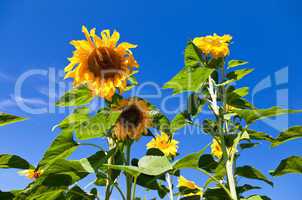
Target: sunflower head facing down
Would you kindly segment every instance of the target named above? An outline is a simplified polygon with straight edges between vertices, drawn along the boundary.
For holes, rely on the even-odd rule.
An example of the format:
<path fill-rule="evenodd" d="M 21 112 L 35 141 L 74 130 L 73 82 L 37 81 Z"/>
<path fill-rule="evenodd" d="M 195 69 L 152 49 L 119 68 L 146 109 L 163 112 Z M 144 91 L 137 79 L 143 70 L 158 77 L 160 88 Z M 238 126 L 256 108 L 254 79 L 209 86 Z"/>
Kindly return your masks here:
<path fill-rule="evenodd" d="M 201 196 L 202 194 L 202 188 L 198 186 L 195 182 L 188 180 L 182 176 L 180 176 L 178 180 L 178 186 L 177 186 L 184 197 L 194 196 L 196 195 Z"/>
<path fill-rule="evenodd" d="M 170 138 L 167 134 L 162 132 L 161 135 L 159 135 L 152 139 L 147 145 L 147 149 L 151 149 L 153 148 L 158 149 L 162 152 L 163 152 L 165 156 L 176 156 L 178 145 L 177 147 L 178 141 L 174 140 L 175 139 L 170 139 Z"/>
<path fill-rule="evenodd" d="M 232 38 L 230 35 L 226 35 L 220 36 L 216 34 L 212 35 L 210 35 L 202 37 L 198 37 L 193 40 L 193 43 L 206 55 L 211 55 L 214 59 L 225 57 L 228 55 L 229 55 L 229 43 L 231 42 Z"/>
<path fill-rule="evenodd" d="M 113 133 L 114 138 L 115 138 L 120 141 L 124 141 L 128 139 L 133 140 L 138 140 L 142 135 L 143 134 L 147 134 L 149 126 L 150 127 L 151 127 L 152 121 L 150 114 L 150 110 L 146 102 L 142 100 L 133 98 L 131 99 L 123 99 L 119 101 L 117 106 L 113 109 L 118 110 L 121 112 L 121 113 L 117 122 L 114 128 Z"/>
<path fill-rule="evenodd" d="M 96 33 L 95 27 L 89 31 L 83 25 L 82 30 L 87 40 L 74 40 L 70 43 L 75 47 L 75 51 L 73 53 L 73 57 L 69 58 L 70 63 L 64 70 L 66 73 L 65 78 L 73 78 L 75 86 L 85 83 L 93 93 L 94 95 L 102 97 L 110 101 L 117 88 L 122 94 L 127 85 L 127 81 L 132 72 L 134 67 L 139 67 L 130 49 L 132 48 L 136 48 L 136 45 L 125 42 L 118 44 L 117 43 L 120 37 L 119 33 L 115 31 L 111 34 L 109 30 L 102 31 L 100 38 Z"/>

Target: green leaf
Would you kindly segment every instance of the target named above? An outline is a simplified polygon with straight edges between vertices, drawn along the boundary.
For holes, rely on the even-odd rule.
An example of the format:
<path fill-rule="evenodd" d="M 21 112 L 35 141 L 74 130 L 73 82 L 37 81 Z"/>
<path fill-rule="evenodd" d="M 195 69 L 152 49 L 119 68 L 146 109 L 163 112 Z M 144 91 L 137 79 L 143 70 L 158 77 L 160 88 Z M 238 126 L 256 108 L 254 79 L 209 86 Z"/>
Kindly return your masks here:
<path fill-rule="evenodd" d="M 247 166 L 237 167 L 236 169 L 236 173 L 239 177 L 240 176 L 251 179 L 255 179 L 263 181 L 271 185 L 272 186 L 273 186 L 273 182 L 266 178 L 265 175 L 264 175 L 258 170 L 253 167 L 249 166 L 245 165 Z"/>
<path fill-rule="evenodd" d="M 50 165 L 58 159 L 63 159 L 68 157 L 75 151 L 78 146 L 78 144 L 74 141 L 72 132 L 67 131 L 62 131 L 60 135 L 55 139 L 51 145 L 46 151 L 42 159 L 39 163 L 38 168 L 40 167 L 44 167 L 45 166 Z"/>
<path fill-rule="evenodd" d="M 242 143 L 239 145 L 241 149 L 246 149 L 255 147 L 260 143 L 247 142 L 249 143 Z"/>
<path fill-rule="evenodd" d="M 152 119 L 152 127 L 153 127 L 165 133 L 169 134 L 171 133 L 170 126 L 170 122 L 168 118 L 158 110 L 154 108 L 153 108 L 150 114 Z"/>
<path fill-rule="evenodd" d="M 139 160 L 138 165 L 139 168 L 142 173 L 147 175 L 156 176 L 164 173 L 172 169 L 172 166 L 169 161 L 167 157 L 163 156 L 144 156 Z"/>
<path fill-rule="evenodd" d="M 215 172 L 215 170 L 217 167 L 219 163 L 215 161 L 212 155 L 210 154 L 205 154 L 201 156 L 199 160 L 199 168 L 201 168 L 207 171 L 208 172 Z"/>
<path fill-rule="evenodd" d="M 272 108 L 264 109 L 254 109 L 250 110 L 246 109 L 233 109 L 232 111 L 238 114 L 238 116 L 244 119 L 249 124 L 257 120 L 259 120 L 267 118 L 285 114 L 299 113 L 302 112 L 302 110 L 291 110 L 285 109 L 278 107 L 270 107 Z"/>
<path fill-rule="evenodd" d="M 185 168 L 198 168 L 199 166 L 199 161 L 201 156 L 205 151 L 209 145 L 206 145 L 203 149 L 198 152 L 197 152 L 187 155 L 184 157 L 178 160 L 177 160 L 173 163 L 173 167 L 174 171 Z"/>
<path fill-rule="evenodd" d="M 134 177 L 137 177 L 142 173 L 138 167 L 134 166 L 117 165 L 116 165 L 104 164 L 104 166 L 109 168 L 112 169 L 123 171 Z"/>
<path fill-rule="evenodd" d="M 202 87 L 209 77 L 214 70 L 213 68 L 209 68 L 204 66 L 205 67 L 194 67 L 196 68 L 187 67 L 183 68 L 180 72 L 164 85 L 163 88 L 169 88 L 173 89 L 173 94 L 177 94 L 188 91 L 194 92 L 198 92 Z"/>
<path fill-rule="evenodd" d="M 96 199 L 95 195 L 86 193 L 84 190 L 82 190 L 79 186 L 75 186 L 69 190 L 66 195 L 65 199 L 68 200 L 94 200 Z"/>
<path fill-rule="evenodd" d="M 79 106 L 87 104 L 95 97 L 92 94 L 92 93 L 86 85 L 80 85 L 80 86 L 72 88 L 71 90 L 67 92 L 56 102 L 56 106 L 64 107 L 71 106 Z"/>
<path fill-rule="evenodd" d="M 61 200 L 63 199 L 63 195 L 64 191 L 63 189 L 58 189 L 56 190 L 52 190 L 44 192 L 39 194 L 39 193 L 33 195 L 27 196 L 29 197 L 25 199 L 28 200 Z"/>
<path fill-rule="evenodd" d="M 95 116 L 88 118 L 90 119 L 84 122 L 84 123 L 80 125 L 76 132 L 77 139 L 84 140 L 96 138 L 100 138 L 106 136 L 108 131 L 112 128 L 118 119 L 121 113 L 121 111 L 114 111 L 107 108 L 102 108 Z"/>
<path fill-rule="evenodd" d="M 204 105 L 205 105 L 207 101 L 205 99 L 201 99 L 198 94 L 194 93 L 193 93 L 189 95 L 187 109 L 188 114 L 192 116 L 193 117 L 194 117 L 201 112 Z"/>
<path fill-rule="evenodd" d="M 256 189 L 261 189 L 261 187 L 257 186 L 253 186 L 248 184 L 244 184 L 244 185 L 237 187 L 237 190 L 239 194 L 241 194 L 248 191 Z"/>
<path fill-rule="evenodd" d="M 282 175 L 291 173 L 302 174 L 302 157 L 296 156 L 292 156 L 285 159 L 283 159 L 275 170 L 270 172 L 271 175 L 274 176 L 282 176 Z"/>
<path fill-rule="evenodd" d="M 259 132 L 252 130 L 247 130 L 247 131 L 249 135 L 250 139 L 257 140 L 264 140 L 269 142 L 273 142 L 273 138 L 269 135 L 263 132 Z"/>
<path fill-rule="evenodd" d="M 57 125 L 52 129 L 58 127 L 62 129 L 71 131 L 78 130 L 82 124 L 88 121 L 89 119 L 89 109 L 86 107 L 82 107 L 74 110 L 73 113 L 68 116 L 64 119 Z"/>
<path fill-rule="evenodd" d="M 233 71 L 227 74 L 227 78 L 230 79 L 225 82 L 221 84 L 226 85 L 239 80 L 241 79 L 252 72 L 254 70 L 252 69 L 241 69 L 239 70 Z"/>
<path fill-rule="evenodd" d="M 288 141 L 296 139 L 302 137 L 302 126 L 294 126 L 285 131 L 281 132 L 278 137 L 274 139 L 272 143 L 272 147 L 275 147 Z"/>
<path fill-rule="evenodd" d="M 230 60 L 228 63 L 228 67 L 226 68 L 230 69 L 238 66 L 247 64 L 248 62 L 247 61 L 239 60 Z"/>
<path fill-rule="evenodd" d="M 173 133 L 177 131 L 187 125 L 189 121 L 188 116 L 188 114 L 184 112 L 177 114 L 173 120 L 171 122 L 171 132 Z"/>
<path fill-rule="evenodd" d="M 244 200 L 271 200 L 269 197 L 261 195 L 253 195 L 251 196 Z"/>
<path fill-rule="evenodd" d="M 247 95 L 249 91 L 249 89 L 248 87 L 244 87 L 236 89 L 232 86 L 231 86 L 227 88 L 226 101 L 227 104 L 232 106 L 236 108 L 240 108 L 242 109 L 249 108 L 253 108 L 253 107 L 248 101 L 241 97 L 243 97 Z"/>
<path fill-rule="evenodd" d="M 0 168 L 8 168 L 25 169 L 32 169 L 35 167 L 29 163 L 29 162 L 22 158 L 16 155 L 4 154 L 0 154 Z"/>
<path fill-rule="evenodd" d="M 13 115 L 1 112 L 0 113 L 0 126 L 2 126 L 17 122 L 25 120 L 25 118 L 20 117 Z"/>
<path fill-rule="evenodd" d="M 185 50 L 184 58 L 185 62 L 185 67 L 194 67 L 203 66 L 204 61 L 202 57 L 202 55 L 200 51 L 196 45 L 195 46 L 193 42 L 189 42 L 186 47 Z"/>

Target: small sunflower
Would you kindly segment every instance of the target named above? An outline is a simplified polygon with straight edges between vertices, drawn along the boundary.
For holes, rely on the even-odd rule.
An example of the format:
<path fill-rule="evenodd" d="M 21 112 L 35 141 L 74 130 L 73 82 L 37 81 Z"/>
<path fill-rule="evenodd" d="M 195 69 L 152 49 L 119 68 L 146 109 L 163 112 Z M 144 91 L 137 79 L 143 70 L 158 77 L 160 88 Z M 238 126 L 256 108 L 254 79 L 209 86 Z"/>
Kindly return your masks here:
<path fill-rule="evenodd" d="M 213 58 L 218 59 L 216 58 L 226 57 L 228 54 L 229 56 L 229 43 L 231 42 L 232 38 L 230 35 L 226 35 L 220 36 L 216 34 L 212 35 L 210 35 L 203 37 L 198 37 L 193 40 L 193 43 L 206 55 L 211 55 Z"/>
<path fill-rule="evenodd" d="M 167 156 L 175 156 L 177 152 L 178 146 L 177 147 L 178 141 L 174 140 L 175 139 L 170 139 L 168 135 L 167 134 L 162 132 L 161 135 L 159 135 L 152 139 L 147 145 L 147 149 L 155 148 L 160 150 L 161 151 Z"/>
<path fill-rule="evenodd" d="M 198 195 L 201 196 L 202 194 L 202 188 L 198 186 L 195 182 L 187 180 L 187 179 L 182 176 L 181 175 L 178 179 L 178 186 L 177 186 L 183 195 L 185 197 Z"/>
<path fill-rule="evenodd" d="M 211 150 L 212 156 L 213 154 L 216 158 L 221 159 L 223 154 L 223 151 L 221 147 L 220 142 L 217 141 L 217 139 L 213 139 L 212 142 L 211 146 Z M 227 150 L 229 154 L 232 154 L 237 152 L 237 150 L 235 148 L 231 147 L 230 146 Z"/>
<path fill-rule="evenodd" d="M 219 159 L 222 157 L 223 153 L 223 152 L 220 145 L 216 139 L 213 139 L 212 142 L 211 147 L 211 151 L 212 155 L 213 155 Z"/>
<path fill-rule="evenodd" d="M 127 85 L 127 81 L 132 72 L 134 67 L 139 67 L 130 49 L 137 46 L 126 42 L 123 42 L 117 45 L 120 35 L 118 32 L 114 31 L 111 36 L 109 29 L 101 32 L 101 37 L 97 36 L 95 27 L 88 32 L 87 28 L 83 25 L 82 30 L 87 40 L 74 40 L 70 43 L 75 47 L 75 51 L 73 53 L 73 57 L 69 58 L 70 63 L 64 70 L 66 73 L 65 78 L 73 78 L 75 86 L 85 83 L 93 93 L 95 95 L 100 96 L 110 101 L 117 88 L 122 94 Z"/>
<path fill-rule="evenodd" d="M 152 119 L 151 121 L 150 110 L 146 102 L 142 100 L 132 98 L 127 100 L 123 99 L 119 101 L 117 106 L 113 109 L 121 111 L 121 113 L 116 125 L 115 126 L 113 132 L 114 137 L 118 140 L 123 141 L 127 139 L 136 140 L 140 138 L 142 134 L 147 134 L 148 129 L 151 125 Z"/>
<path fill-rule="evenodd" d="M 32 180 L 34 180 L 38 178 L 43 174 L 43 170 L 27 169 L 29 170 L 24 170 L 17 172 L 22 176 L 24 176 Z"/>

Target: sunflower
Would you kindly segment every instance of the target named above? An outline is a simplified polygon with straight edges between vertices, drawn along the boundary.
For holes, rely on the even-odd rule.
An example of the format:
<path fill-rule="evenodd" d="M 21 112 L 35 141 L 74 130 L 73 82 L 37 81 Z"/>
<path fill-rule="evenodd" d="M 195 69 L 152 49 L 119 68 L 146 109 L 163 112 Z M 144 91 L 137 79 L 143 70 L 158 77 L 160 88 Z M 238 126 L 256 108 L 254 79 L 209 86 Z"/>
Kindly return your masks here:
<path fill-rule="evenodd" d="M 22 176 L 24 176 L 32 180 L 34 180 L 38 178 L 43 174 L 43 170 L 27 169 L 29 170 L 24 170 L 17 172 Z"/>
<path fill-rule="evenodd" d="M 232 38 L 230 35 L 226 35 L 220 36 L 216 34 L 212 35 L 210 35 L 203 37 L 198 37 L 193 40 L 193 43 L 206 55 L 211 55 L 213 58 L 218 59 L 216 58 L 226 57 L 228 54 L 229 56 L 229 43 L 231 42 Z"/>
<path fill-rule="evenodd" d="M 143 134 L 147 134 L 148 130 L 148 129 L 151 125 L 152 119 L 151 121 L 150 110 L 146 102 L 142 100 L 133 98 L 129 99 L 123 99 L 119 101 L 117 106 L 115 106 L 114 110 L 119 110 L 121 113 L 113 131 L 113 136 L 118 140 L 123 141 L 129 139 L 134 140 L 138 140 L 141 136 Z"/>
<path fill-rule="evenodd" d="M 221 159 L 223 154 L 223 151 L 220 144 L 220 140 L 218 143 L 217 139 L 213 139 L 212 142 L 211 146 L 211 150 L 212 156 L 213 154 L 216 158 Z M 236 148 L 230 147 L 228 148 L 227 149 L 228 153 L 231 154 L 235 153 L 237 152 Z"/>
<path fill-rule="evenodd" d="M 181 175 L 178 179 L 178 186 L 177 186 L 182 192 L 184 197 L 199 195 L 200 197 L 202 194 L 202 188 L 198 186 L 195 182 L 187 180 L 187 179 L 182 176 Z"/>
<path fill-rule="evenodd" d="M 127 85 L 127 81 L 132 72 L 134 67 L 139 67 L 130 49 L 137 46 L 126 42 L 123 42 L 117 45 L 117 43 L 120 37 L 119 33 L 115 31 L 111 35 L 109 30 L 105 30 L 101 32 L 101 37 L 97 36 L 95 27 L 88 32 L 87 28 L 83 25 L 82 30 L 87 40 L 74 40 L 70 43 L 75 47 L 75 51 L 73 53 L 73 57 L 69 58 L 70 63 L 64 70 L 66 73 L 65 78 L 73 78 L 75 86 L 86 83 L 95 96 L 100 96 L 110 101 L 117 88 L 122 94 Z"/>
<path fill-rule="evenodd" d="M 174 140 L 175 139 L 170 139 L 168 135 L 167 134 L 162 132 L 161 135 L 159 135 L 152 139 L 147 145 L 147 149 L 155 148 L 160 150 L 161 151 L 167 156 L 174 156 L 176 155 L 178 146 L 177 147 L 178 141 Z"/>

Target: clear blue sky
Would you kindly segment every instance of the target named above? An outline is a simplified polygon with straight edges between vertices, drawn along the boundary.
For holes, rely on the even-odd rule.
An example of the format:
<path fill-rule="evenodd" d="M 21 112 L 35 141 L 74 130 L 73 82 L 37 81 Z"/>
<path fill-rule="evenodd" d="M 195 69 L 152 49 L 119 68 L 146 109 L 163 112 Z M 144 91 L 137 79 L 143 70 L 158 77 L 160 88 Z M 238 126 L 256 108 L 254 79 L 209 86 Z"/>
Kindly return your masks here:
<path fill-rule="evenodd" d="M 227 33 L 233 35 L 234 39 L 230 57 L 248 60 L 250 66 L 257 69 L 239 85 L 247 85 L 252 88 L 264 78 L 287 66 L 289 71 L 288 83 L 277 85 L 274 77 L 272 86 L 254 95 L 254 102 L 257 107 L 267 107 L 276 104 L 276 91 L 283 89 L 288 89 L 289 95 L 289 107 L 294 108 L 302 108 L 301 96 L 302 92 L 300 75 L 302 71 L 301 65 L 302 27 L 301 0 L 267 0 L 241 1 L 237 0 L 221 1 L 208 0 L 164 1 L 155 0 L 151 1 L 109 1 L 53 0 L 49 1 L 29 0 L 1 0 L 0 5 L 0 36 L 1 40 L 0 57 L 0 102 L 1 110 L 29 117 L 30 120 L 1 128 L 0 153 L 8 153 L 21 155 L 33 163 L 37 163 L 43 152 L 54 138 L 56 133 L 51 133 L 50 128 L 62 119 L 66 114 L 53 113 L 37 115 L 29 115 L 15 106 L 11 96 L 14 91 L 15 81 L 21 74 L 30 69 L 47 69 L 52 66 L 58 70 L 63 68 L 67 63 L 66 58 L 70 56 L 73 49 L 68 42 L 73 39 L 83 38 L 80 28 L 83 24 L 90 28 L 95 27 L 99 30 L 107 28 L 119 30 L 123 39 L 140 45 L 134 52 L 141 66 L 141 70 L 138 78 L 140 82 L 153 81 L 161 85 L 181 69 L 183 62 L 183 50 L 187 41 L 197 36 L 212 33 L 222 34 Z M 252 164 L 266 173 L 277 165 L 279 160 L 292 154 L 302 155 L 301 140 L 272 149 L 264 143 L 257 149 L 244 152 L 239 164 Z M 295 200 L 300 200 L 302 196 L 301 186 L 302 176 L 289 175 L 284 177 L 274 178 L 275 188 L 259 183 L 264 188 L 260 191 L 276 200 L 290 199 Z M 43 93 L 48 81 L 45 77 L 37 77 L 24 84 L 23 96 L 29 104 L 35 104 L 39 107 L 44 105 L 47 98 Z M 175 137 L 181 142 L 180 151 L 186 153 L 198 150 L 209 141 L 209 137 L 202 135 L 185 136 L 180 132 Z M 21 188 L 28 183 L 26 179 L 17 175 L 14 170 L 0 170 L 0 188 L 6 190 L 14 188 Z M 134 157 L 143 154 L 147 138 L 143 138 L 140 143 L 135 145 Z M 290 116 L 290 125 L 302 125 L 301 115 Z M 258 123 L 255 127 L 259 130 L 264 129 L 275 135 L 277 131 L 262 123 Z M 186 171 L 185 175 L 202 185 L 204 178 L 199 178 L 190 171 Z M 94 150 L 83 149 L 73 157 L 81 157 Z M 158 105 L 161 100 L 150 100 Z M 172 91 L 165 91 L 165 95 L 169 95 Z M 145 92 L 151 92 L 147 88 Z M 175 106 L 172 102 L 171 107 Z"/>

